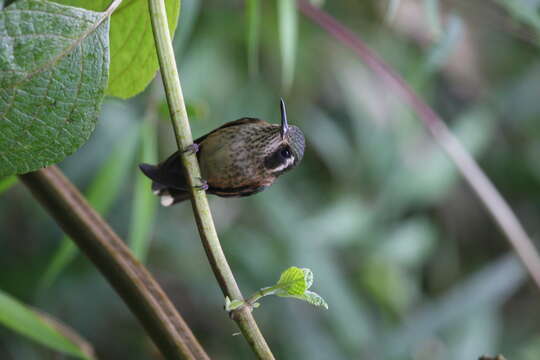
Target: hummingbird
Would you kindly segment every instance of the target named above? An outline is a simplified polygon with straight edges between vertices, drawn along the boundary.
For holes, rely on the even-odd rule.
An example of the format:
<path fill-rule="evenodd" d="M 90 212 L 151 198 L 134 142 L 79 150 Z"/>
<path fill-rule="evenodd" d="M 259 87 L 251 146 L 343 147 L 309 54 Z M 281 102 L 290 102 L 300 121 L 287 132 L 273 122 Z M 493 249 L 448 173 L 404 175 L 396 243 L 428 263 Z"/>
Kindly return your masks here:
<path fill-rule="evenodd" d="M 285 104 L 282 98 L 280 102 L 281 124 L 273 124 L 260 119 L 247 117 L 226 123 L 220 127 L 197 139 L 185 151 L 195 152 L 201 171 L 203 185 L 199 187 L 210 194 L 224 197 L 239 197 L 248 196 L 262 191 L 272 185 L 279 176 L 295 167 L 302 159 L 305 147 L 305 137 L 298 127 L 288 124 Z M 157 165 L 139 164 L 141 171 L 152 180 L 152 191 L 160 197 L 162 206 L 169 206 L 190 198 L 179 150 Z"/>

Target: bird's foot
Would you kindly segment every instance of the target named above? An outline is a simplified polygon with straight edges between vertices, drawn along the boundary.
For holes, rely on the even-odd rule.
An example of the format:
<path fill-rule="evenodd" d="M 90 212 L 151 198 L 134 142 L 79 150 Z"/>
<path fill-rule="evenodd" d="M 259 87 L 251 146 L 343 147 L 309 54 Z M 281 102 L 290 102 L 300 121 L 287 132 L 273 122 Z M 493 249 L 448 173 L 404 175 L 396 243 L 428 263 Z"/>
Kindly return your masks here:
<path fill-rule="evenodd" d="M 199 190 L 205 191 L 208 190 L 209 186 L 206 180 L 201 178 L 199 178 L 200 184 L 193 187 Z"/>
<path fill-rule="evenodd" d="M 200 146 L 197 143 L 193 143 L 185 148 L 182 152 L 182 153 L 190 155 L 196 154 L 199 150 Z"/>

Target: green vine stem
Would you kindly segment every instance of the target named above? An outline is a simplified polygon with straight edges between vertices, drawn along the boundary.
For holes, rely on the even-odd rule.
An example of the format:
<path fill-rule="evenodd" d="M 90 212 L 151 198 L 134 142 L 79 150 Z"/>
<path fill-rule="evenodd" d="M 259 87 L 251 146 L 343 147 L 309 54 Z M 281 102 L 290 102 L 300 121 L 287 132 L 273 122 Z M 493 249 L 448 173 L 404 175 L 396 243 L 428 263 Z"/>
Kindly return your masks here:
<path fill-rule="evenodd" d="M 139 319 L 156 345 L 167 359 L 208 360 L 209 358 L 179 313 L 158 284 L 139 261 L 135 259 L 126 245 L 100 216 L 90 206 L 81 194 L 55 165 L 44 169 L 19 176 L 20 180 L 26 185 L 68 235 L 76 242 L 78 246 L 96 266 Z"/>
<path fill-rule="evenodd" d="M 274 293 L 277 288 L 278 290 L 279 286 L 275 286 L 262 288 L 256 292 L 246 300 L 245 301 L 246 304 L 253 305 L 261 298 Z"/>
<path fill-rule="evenodd" d="M 193 141 L 171 41 L 168 25 L 164 0 L 149 0 L 149 6 L 153 32 L 170 114 L 178 148 L 182 152 L 182 161 L 185 168 L 187 180 L 191 190 L 192 206 L 202 242 L 214 273 L 225 296 L 242 301 L 243 297 L 221 247 L 210 210 L 205 192 L 197 189 L 201 176 L 199 166 L 195 154 L 188 152 L 183 152 Z M 243 335 L 257 355 L 259 359 L 275 359 L 256 323 L 250 311 L 246 306 L 234 313 L 232 317 L 237 323 Z"/>
<path fill-rule="evenodd" d="M 534 245 L 515 214 L 496 188 L 470 154 L 452 133 L 438 114 L 422 100 L 397 72 L 386 63 L 357 36 L 351 31 L 325 12 L 315 7 L 307 0 L 298 0 L 298 6 L 303 14 L 317 24 L 344 45 L 352 49 L 367 66 L 401 96 L 402 100 L 414 110 L 436 142 L 440 145 L 457 167 L 504 234 L 522 262 L 536 285 L 540 288 L 540 257 Z"/>

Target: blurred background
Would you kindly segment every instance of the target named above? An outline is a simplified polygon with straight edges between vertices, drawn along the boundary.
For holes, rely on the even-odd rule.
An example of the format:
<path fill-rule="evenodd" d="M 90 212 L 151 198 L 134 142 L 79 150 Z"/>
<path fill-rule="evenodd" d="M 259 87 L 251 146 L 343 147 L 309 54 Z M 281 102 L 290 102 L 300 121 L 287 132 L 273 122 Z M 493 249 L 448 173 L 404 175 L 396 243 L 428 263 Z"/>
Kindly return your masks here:
<path fill-rule="evenodd" d="M 277 359 L 413 359 L 417 360 L 476 359 L 481 355 L 502 353 L 511 360 L 540 360 L 540 293 L 511 252 L 509 244 L 447 158 L 427 134 L 414 114 L 345 47 L 299 13 L 297 40 L 288 31 L 274 2 L 261 2 L 258 38 L 249 26 L 255 20 L 240 1 L 212 1 L 184 0 L 175 40 L 181 79 L 195 138 L 229 121 L 248 116 L 279 122 L 279 97 L 286 98 L 290 122 L 303 128 L 308 144 L 303 163 L 267 190 L 250 198 L 232 199 L 209 197 L 221 242 L 245 296 L 274 283 L 285 268 L 293 265 L 312 269 L 316 279 L 312 289 L 327 299 L 329 311 L 296 300 L 268 297 L 254 314 Z M 540 231 L 540 0 L 326 1 L 322 7 L 360 36 L 408 81 L 448 124 L 506 198 L 533 238 Z M 85 147 L 59 165 L 68 176 L 90 199 L 122 237 L 134 245 L 213 359 L 253 359 L 251 351 L 223 310 L 224 299 L 206 259 L 188 202 L 169 208 L 158 207 L 136 166 L 142 159 L 163 159 L 176 149 L 159 80 L 131 100 L 106 99 L 97 129 Z M 60 229 L 20 183 L 0 194 L 0 290 L 67 323 L 93 345 L 100 359 L 138 359 L 159 358 L 154 346 L 120 299 L 84 256 L 73 257 Z M 0 359 L 67 359 L 0 327 Z M 280 43 L 295 51 L 282 54 Z"/>

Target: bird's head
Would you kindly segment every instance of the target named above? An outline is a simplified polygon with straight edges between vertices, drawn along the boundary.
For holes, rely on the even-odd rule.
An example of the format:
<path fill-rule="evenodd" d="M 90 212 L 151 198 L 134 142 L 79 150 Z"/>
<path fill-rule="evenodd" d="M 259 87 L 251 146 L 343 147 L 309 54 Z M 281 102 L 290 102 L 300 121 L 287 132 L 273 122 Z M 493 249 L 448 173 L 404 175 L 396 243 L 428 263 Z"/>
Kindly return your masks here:
<path fill-rule="evenodd" d="M 277 176 L 295 167 L 300 162 L 303 157 L 305 148 L 305 139 L 302 131 L 296 126 L 288 124 L 286 110 L 284 100 L 280 99 L 281 119 L 281 123 L 278 130 L 278 125 L 273 126 L 274 130 L 272 136 L 272 141 L 269 142 L 269 148 L 265 155 L 264 165 L 266 169 Z"/>

